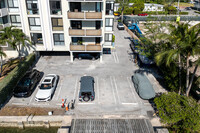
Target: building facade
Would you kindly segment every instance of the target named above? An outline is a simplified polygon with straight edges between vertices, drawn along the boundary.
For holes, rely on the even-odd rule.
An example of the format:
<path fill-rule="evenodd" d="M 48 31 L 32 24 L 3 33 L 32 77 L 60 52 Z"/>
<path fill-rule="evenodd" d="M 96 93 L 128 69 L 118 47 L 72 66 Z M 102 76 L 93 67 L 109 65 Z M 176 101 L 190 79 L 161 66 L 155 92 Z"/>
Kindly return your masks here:
<path fill-rule="evenodd" d="M 70 53 L 72 61 L 74 53 L 98 53 L 102 56 L 103 49 L 112 47 L 113 26 L 114 22 L 114 17 L 113 13 L 114 9 L 114 0 L 5 0 L 3 1 L 1 0 L 0 18 L 1 29 L 7 26 L 13 25 L 23 30 L 23 31 L 31 40 L 33 44 L 33 48 L 30 50 L 34 50 L 38 52 L 43 51 L 65 51 Z M 9 48 L 7 46 L 6 51 L 7 52 Z"/>

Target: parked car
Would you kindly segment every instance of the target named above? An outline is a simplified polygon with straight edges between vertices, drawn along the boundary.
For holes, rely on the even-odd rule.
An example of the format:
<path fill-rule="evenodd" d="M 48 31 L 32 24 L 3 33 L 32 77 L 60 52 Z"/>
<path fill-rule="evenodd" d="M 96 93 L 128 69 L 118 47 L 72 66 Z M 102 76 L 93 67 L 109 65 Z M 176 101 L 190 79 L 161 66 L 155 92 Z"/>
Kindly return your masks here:
<path fill-rule="evenodd" d="M 148 14 L 146 13 L 142 13 L 138 14 L 138 16 L 148 16 Z"/>
<path fill-rule="evenodd" d="M 33 70 L 26 72 L 25 76 L 19 81 L 13 93 L 14 97 L 27 97 L 31 96 L 31 95 L 33 92 L 36 86 L 40 80 L 41 78 L 41 74 L 38 70 L 34 69 Z"/>
<path fill-rule="evenodd" d="M 94 60 L 99 58 L 100 56 L 100 54 L 94 53 L 77 53 L 79 54 L 75 54 L 74 57 L 74 58 L 78 58 L 79 60 L 84 59 L 89 59 Z"/>
<path fill-rule="evenodd" d="M 136 90 L 136 91 L 141 98 L 145 100 L 147 100 L 151 99 L 155 97 L 155 91 L 153 87 L 147 77 L 143 74 L 139 73 L 135 73 L 132 77 L 132 80 L 134 84 L 134 86 Z"/>
<path fill-rule="evenodd" d="M 81 76 L 80 83 L 80 88 L 79 97 L 79 101 L 84 101 L 88 102 L 89 100 L 93 101 L 95 99 L 94 84 L 94 78 L 90 76 L 83 76 L 82 78 Z"/>
<path fill-rule="evenodd" d="M 188 10 L 192 10 L 191 7 L 187 7 L 184 9 Z"/>
<path fill-rule="evenodd" d="M 114 16 L 120 16 L 121 15 L 120 12 L 114 12 Z"/>
<path fill-rule="evenodd" d="M 120 30 L 124 30 L 124 26 L 123 23 L 119 22 L 118 21 L 117 28 Z"/>
<path fill-rule="evenodd" d="M 38 101 L 49 101 L 51 100 L 57 86 L 59 76 L 55 74 L 48 74 L 43 80 L 36 95 L 35 100 Z"/>

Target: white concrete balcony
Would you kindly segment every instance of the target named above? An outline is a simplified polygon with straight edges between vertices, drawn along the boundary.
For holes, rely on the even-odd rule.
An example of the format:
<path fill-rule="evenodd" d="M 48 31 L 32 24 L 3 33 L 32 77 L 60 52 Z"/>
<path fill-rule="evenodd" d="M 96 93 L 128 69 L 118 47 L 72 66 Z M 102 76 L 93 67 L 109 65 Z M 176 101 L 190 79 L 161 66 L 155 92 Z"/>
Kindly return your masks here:
<path fill-rule="evenodd" d="M 102 12 L 68 12 L 68 18 L 71 19 L 102 19 Z"/>
<path fill-rule="evenodd" d="M 8 15 L 8 9 L 7 8 L 3 8 L 1 9 L 0 10 L 0 17 L 2 17 Z"/>
<path fill-rule="evenodd" d="M 102 30 L 100 29 L 69 29 L 69 35 L 72 36 L 102 36 Z"/>

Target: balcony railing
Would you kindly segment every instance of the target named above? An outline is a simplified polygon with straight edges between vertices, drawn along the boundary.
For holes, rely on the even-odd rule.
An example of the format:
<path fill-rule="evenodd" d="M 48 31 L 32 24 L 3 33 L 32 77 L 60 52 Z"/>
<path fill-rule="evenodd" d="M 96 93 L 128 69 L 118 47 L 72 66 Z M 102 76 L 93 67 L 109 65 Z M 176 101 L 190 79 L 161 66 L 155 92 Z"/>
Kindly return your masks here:
<path fill-rule="evenodd" d="M 71 44 L 70 47 L 70 51 L 102 51 L 102 49 L 100 44 L 95 44 L 81 45 L 75 45 Z"/>
<path fill-rule="evenodd" d="M 100 29 L 95 30 L 97 29 L 69 29 L 69 35 L 72 36 L 101 36 L 102 34 L 102 30 Z"/>
<path fill-rule="evenodd" d="M 102 12 L 68 12 L 68 18 L 71 19 L 102 19 Z"/>

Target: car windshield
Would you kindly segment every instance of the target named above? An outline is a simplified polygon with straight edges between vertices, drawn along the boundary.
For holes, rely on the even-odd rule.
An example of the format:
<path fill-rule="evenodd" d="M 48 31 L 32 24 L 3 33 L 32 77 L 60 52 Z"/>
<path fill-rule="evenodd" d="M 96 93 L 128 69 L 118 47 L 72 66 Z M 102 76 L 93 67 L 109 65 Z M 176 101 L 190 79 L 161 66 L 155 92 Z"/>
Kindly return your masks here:
<path fill-rule="evenodd" d="M 124 24 L 120 23 L 118 23 L 119 26 L 120 24 L 120 26 Z"/>
<path fill-rule="evenodd" d="M 50 84 L 41 84 L 40 90 L 41 89 L 49 89 L 53 86 Z"/>
<path fill-rule="evenodd" d="M 19 82 L 18 86 L 22 87 L 26 87 L 30 85 L 31 80 L 29 78 L 25 78 L 23 79 Z"/>

